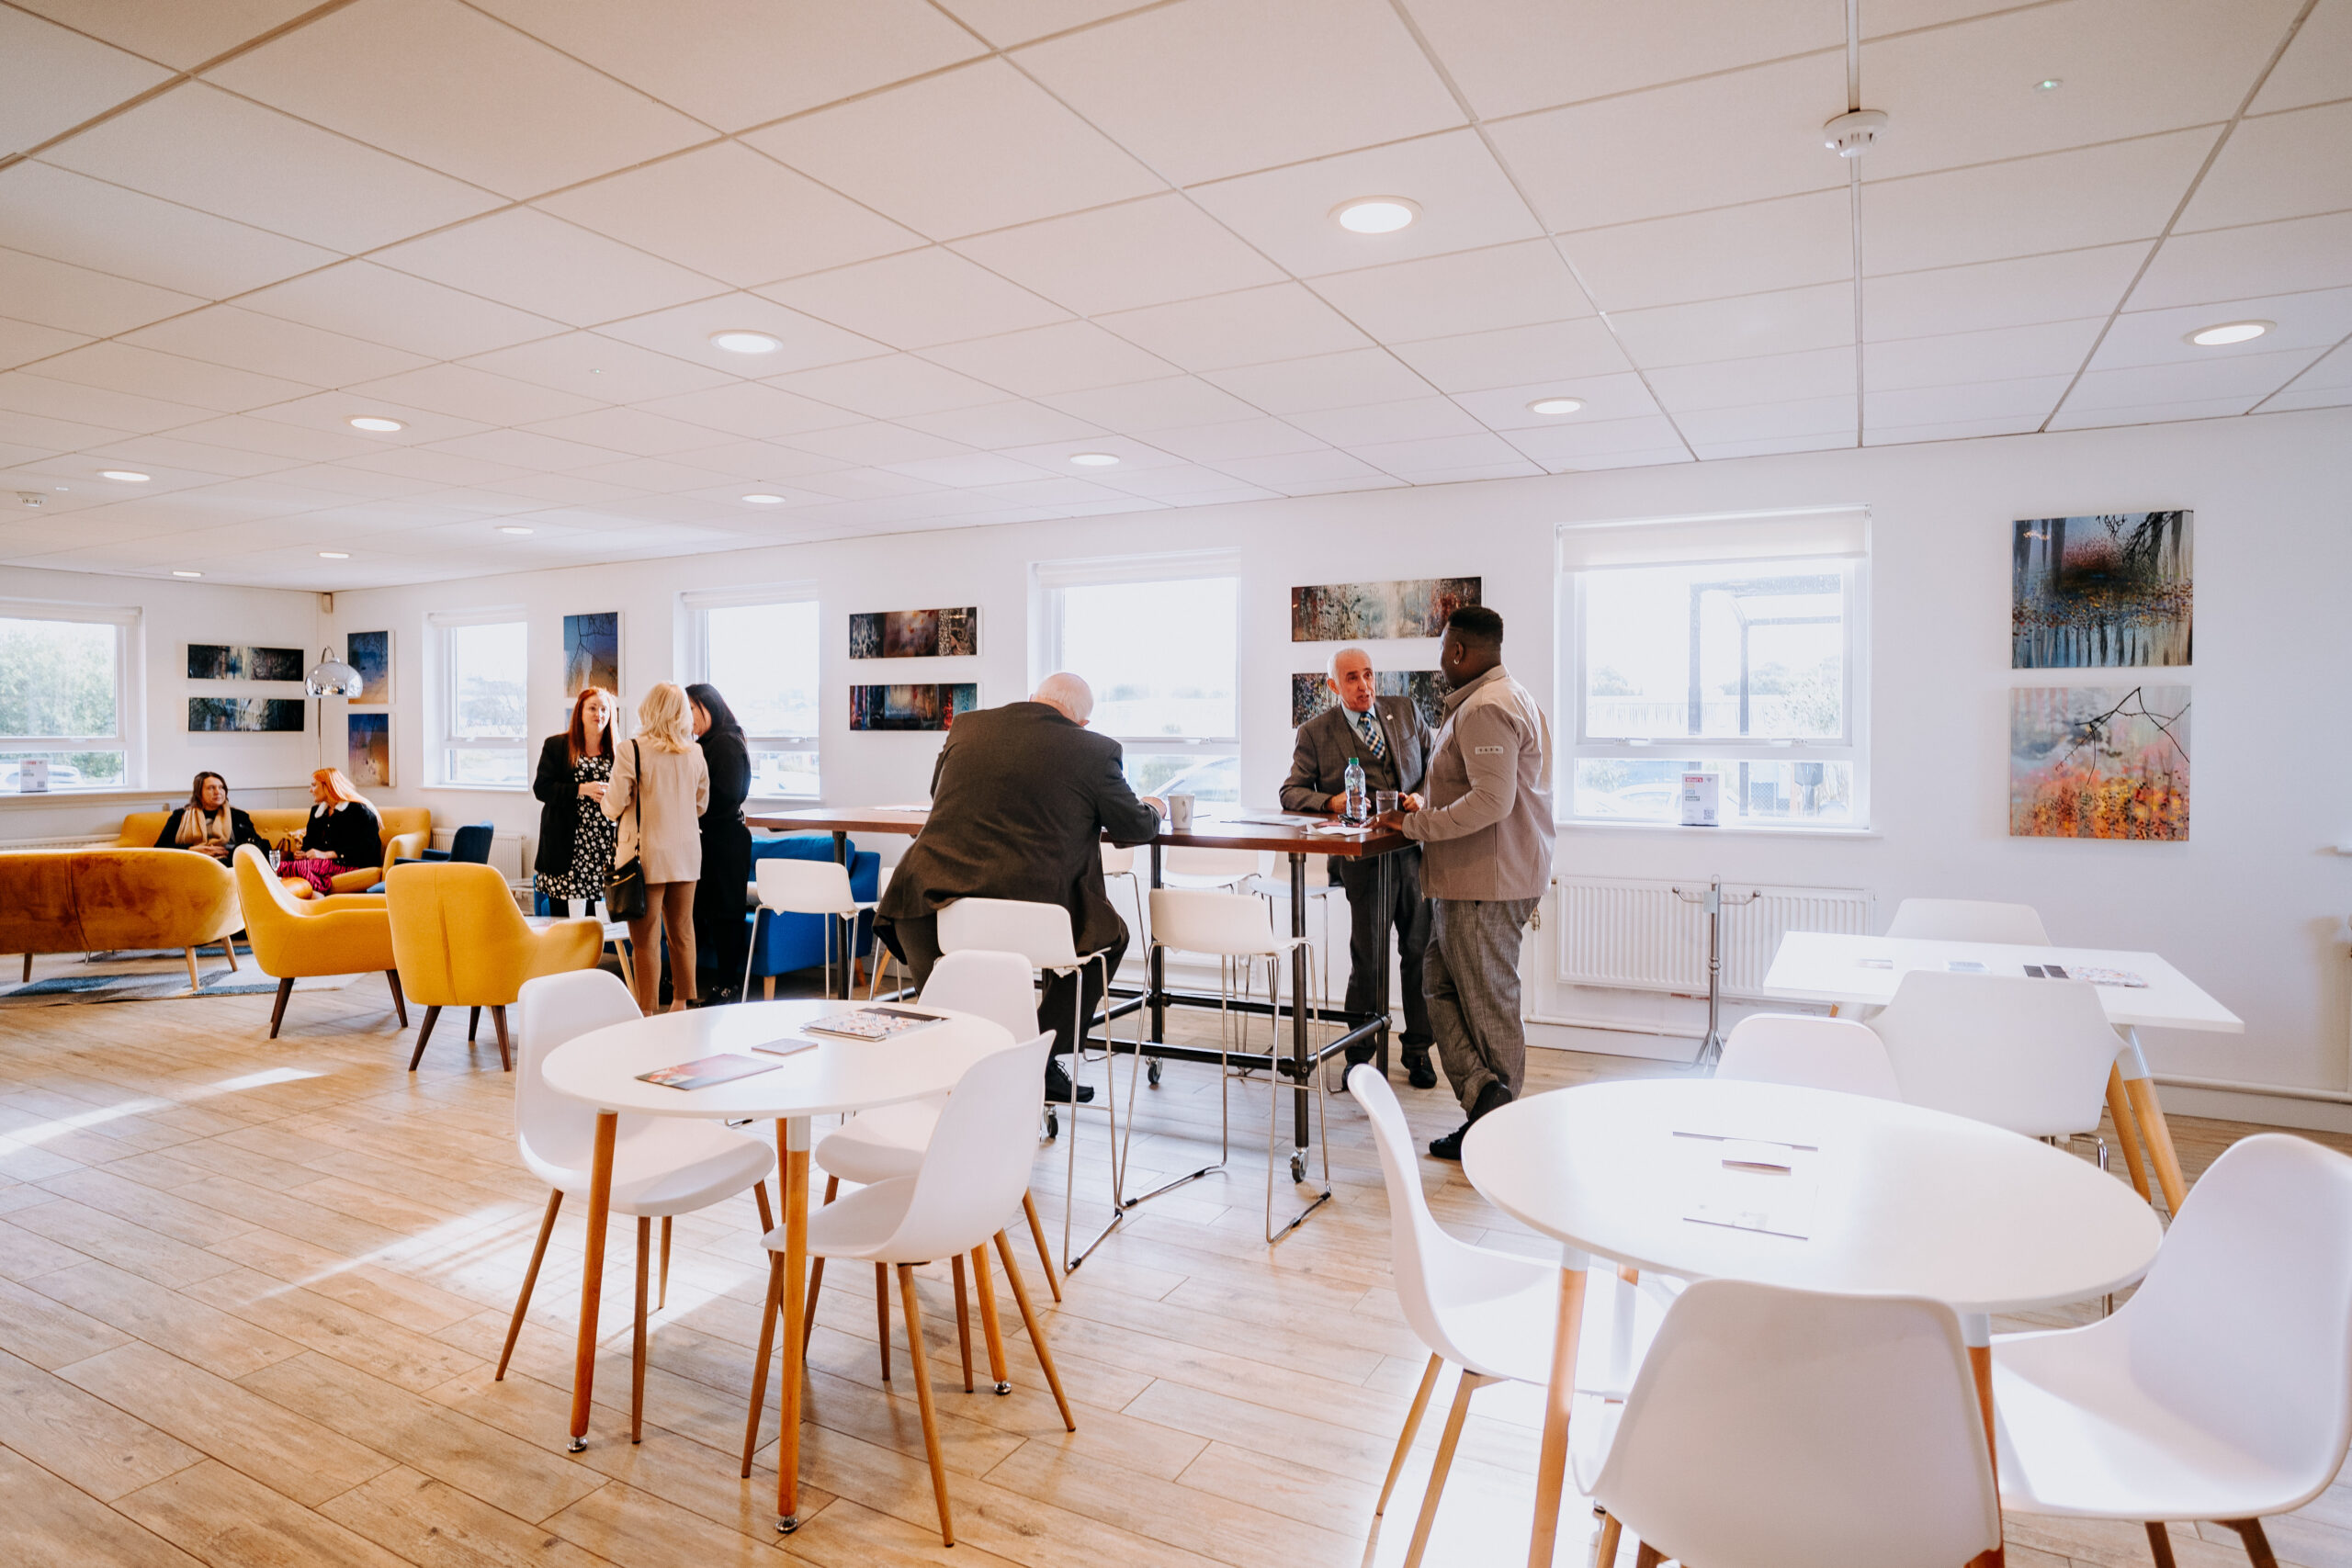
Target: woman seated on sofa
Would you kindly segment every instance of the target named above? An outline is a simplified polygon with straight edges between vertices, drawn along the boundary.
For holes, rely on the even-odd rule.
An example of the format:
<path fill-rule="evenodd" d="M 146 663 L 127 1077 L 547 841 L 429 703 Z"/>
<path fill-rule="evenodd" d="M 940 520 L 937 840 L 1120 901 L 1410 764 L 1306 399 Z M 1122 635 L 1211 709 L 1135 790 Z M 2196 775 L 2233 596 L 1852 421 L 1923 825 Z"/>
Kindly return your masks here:
<path fill-rule="evenodd" d="M 266 850 L 266 846 L 247 812 L 229 806 L 226 781 L 217 773 L 207 771 L 196 773 L 188 804 L 166 818 L 154 847 L 188 849 L 226 863 L 238 846 L 248 843 Z"/>
<path fill-rule="evenodd" d="M 332 893 L 334 875 L 382 864 L 381 818 L 340 770 L 324 767 L 314 772 L 311 791 L 313 804 L 302 839 L 300 860 L 286 862 L 280 868 L 284 874 L 306 882 L 317 894 Z"/>

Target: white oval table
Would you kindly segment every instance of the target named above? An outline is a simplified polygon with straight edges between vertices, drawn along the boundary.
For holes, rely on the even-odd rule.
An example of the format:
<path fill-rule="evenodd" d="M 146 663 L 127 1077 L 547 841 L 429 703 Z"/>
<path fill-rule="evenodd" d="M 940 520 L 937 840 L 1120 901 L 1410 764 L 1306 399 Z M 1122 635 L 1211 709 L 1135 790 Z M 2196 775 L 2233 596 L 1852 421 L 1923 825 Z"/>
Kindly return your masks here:
<path fill-rule="evenodd" d="M 713 1007 L 629 1021 L 583 1034 L 548 1054 L 541 1071 L 551 1091 L 598 1109 L 571 1426 L 573 1449 L 583 1447 L 589 1421 L 617 1114 L 776 1121 L 783 1177 L 784 1288 L 778 1516 L 780 1529 L 797 1527 L 797 1461 L 811 1119 L 922 1099 L 950 1090 L 976 1060 L 1013 1043 L 1003 1027 L 978 1016 L 942 1010 L 944 1021 L 876 1043 L 799 1033 L 805 1023 L 851 1009 L 852 1003 L 809 999 Z M 775 1064 L 771 1070 L 701 1089 L 683 1090 L 640 1081 L 637 1075 L 719 1054 L 749 1055 Z M 817 1041 L 814 1048 L 777 1058 L 759 1055 L 754 1045 L 797 1037 Z"/>
<path fill-rule="evenodd" d="M 1569 1403 L 1589 1258 L 1689 1279 L 1732 1278 L 1825 1292 L 1903 1293 L 1944 1301 L 1961 1314 L 1991 1439 L 1989 1316 L 2083 1301 L 2132 1282 L 2153 1263 L 2162 1237 L 2157 1217 L 2128 1185 L 2055 1148 L 1990 1125 L 1898 1102 L 1765 1083 L 1652 1079 L 1597 1084 L 1521 1100 L 1480 1120 L 1464 1142 L 1464 1173 L 1486 1199 L 1564 1247 L 1560 1314 L 1538 1474 L 1532 1568 L 1550 1568 L 1565 1474 Z M 1813 1195 L 1773 1217 L 1806 1233 L 1803 1238 L 1686 1219 L 1695 1202 L 1725 1191 L 1723 1138 L 1811 1146 L 1792 1177 L 1738 1177 L 1732 1182 L 1809 1184 Z"/>

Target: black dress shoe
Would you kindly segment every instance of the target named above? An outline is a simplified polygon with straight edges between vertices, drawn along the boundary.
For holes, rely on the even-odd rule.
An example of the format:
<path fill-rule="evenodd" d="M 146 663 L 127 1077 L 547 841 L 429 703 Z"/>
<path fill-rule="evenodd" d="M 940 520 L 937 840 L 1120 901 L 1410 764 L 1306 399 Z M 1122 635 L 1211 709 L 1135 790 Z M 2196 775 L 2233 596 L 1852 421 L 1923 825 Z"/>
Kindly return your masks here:
<path fill-rule="evenodd" d="M 1437 1077 L 1427 1052 L 1407 1052 L 1404 1056 L 1404 1065 L 1407 1070 L 1410 1086 L 1418 1089 L 1433 1089 L 1437 1084 Z"/>
<path fill-rule="evenodd" d="M 1049 1104 L 1067 1104 L 1072 1101 L 1072 1085 L 1068 1076 L 1058 1064 L 1049 1062 L 1046 1071 L 1046 1099 Z M 1076 1088 L 1075 1101 L 1081 1104 L 1091 1102 L 1096 1094 L 1092 1086 L 1080 1085 Z"/>
<path fill-rule="evenodd" d="M 1514 1097 L 1510 1089 L 1498 1081 L 1491 1081 L 1482 1091 L 1471 1109 L 1469 1122 L 1473 1123 L 1512 1101 Z"/>
<path fill-rule="evenodd" d="M 1430 1157 L 1458 1163 L 1461 1158 L 1462 1141 L 1472 1124 L 1466 1121 L 1460 1128 L 1431 1142 L 1428 1148 Z"/>

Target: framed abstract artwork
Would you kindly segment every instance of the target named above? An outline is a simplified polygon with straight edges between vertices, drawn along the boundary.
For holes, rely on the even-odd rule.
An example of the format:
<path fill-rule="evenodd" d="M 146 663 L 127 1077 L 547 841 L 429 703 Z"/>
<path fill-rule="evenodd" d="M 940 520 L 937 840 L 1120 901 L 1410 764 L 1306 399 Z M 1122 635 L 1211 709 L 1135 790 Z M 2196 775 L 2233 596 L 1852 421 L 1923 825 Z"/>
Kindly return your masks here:
<path fill-rule="evenodd" d="M 849 619 L 849 657 L 854 659 L 970 656 L 978 654 L 977 606 L 852 614 Z"/>
<path fill-rule="evenodd" d="M 187 648 L 187 678 L 192 680 L 273 682 L 303 682 L 307 674 L 303 649 L 241 645 L 190 644 Z"/>
<path fill-rule="evenodd" d="M 2188 665 L 2193 662 L 2192 513 L 2188 510 L 2018 520 L 2012 531 L 2012 669 L 2056 669 Z"/>
<path fill-rule="evenodd" d="M 620 692 L 620 613 L 607 612 L 563 615 L 562 622 L 566 700 L 576 698 L 581 691 L 593 686 L 618 695 Z"/>
<path fill-rule="evenodd" d="M 1481 604 L 1482 580 L 1476 576 L 1293 587 L 1291 596 L 1293 642 L 1307 642 L 1442 637 L 1447 619 L 1456 608 Z"/>
<path fill-rule="evenodd" d="M 360 787 L 389 787 L 394 784 L 391 745 L 391 715 L 388 713 L 346 713 L 346 776 Z"/>
<path fill-rule="evenodd" d="M 2189 835 L 2189 726 L 2192 692 L 2185 686 L 2016 688 L 2011 692 L 2009 832 L 2013 836 L 2186 841 Z"/>
<path fill-rule="evenodd" d="M 850 728 L 853 731 L 944 731 L 950 728 L 956 715 L 978 707 L 978 682 L 887 684 L 857 685 L 851 688 Z"/>
<path fill-rule="evenodd" d="M 191 733 L 299 733 L 304 729 L 304 704 L 301 699 L 214 696 L 189 697 L 187 730 Z"/>
<path fill-rule="evenodd" d="M 345 660 L 362 676 L 362 693 L 352 700 L 356 704 L 370 705 L 389 705 L 392 700 L 392 680 L 391 633 L 388 630 L 349 633 L 346 637 Z"/>

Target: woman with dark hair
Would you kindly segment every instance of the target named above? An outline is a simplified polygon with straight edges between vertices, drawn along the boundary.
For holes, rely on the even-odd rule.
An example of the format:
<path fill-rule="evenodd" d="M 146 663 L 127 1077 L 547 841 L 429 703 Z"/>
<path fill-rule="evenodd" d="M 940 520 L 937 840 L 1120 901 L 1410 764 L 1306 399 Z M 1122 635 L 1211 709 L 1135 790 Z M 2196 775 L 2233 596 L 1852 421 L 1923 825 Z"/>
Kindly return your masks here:
<path fill-rule="evenodd" d="M 704 754 L 709 778 L 709 799 L 701 819 L 702 869 L 695 895 L 694 917 L 700 966 L 710 973 L 700 987 L 707 1004 L 740 1000 L 747 948 L 747 886 L 752 875 L 752 839 L 741 812 L 751 784 L 751 765 L 743 730 L 722 695 L 707 682 L 687 686 L 695 732 Z"/>
<path fill-rule="evenodd" d="M 238 846 L 249 843 L 266 851 L 267 847 L 247 812 L 229 806 L 226 782 L 220 773 L 205 770 L 195 774 L 189 802 L 166 819 L 153 847 L 187 849 L 226 863 Z"/>
<path fill-rule="evenodd" d="M 543 745 L 532 791 L 543 806 L 534 864 L 537 894 L 557 903 L 557 915 L 571 914 L 571 901 L 581 901 L 583 914 L 589 903 L 601 900 L 613 865 L 618 827 L 602 810 L 614 764 L 613 717 L 616 705 L 610 693 L 590 685 L 578 693 L 567 732 L 548 738 Z"/>

